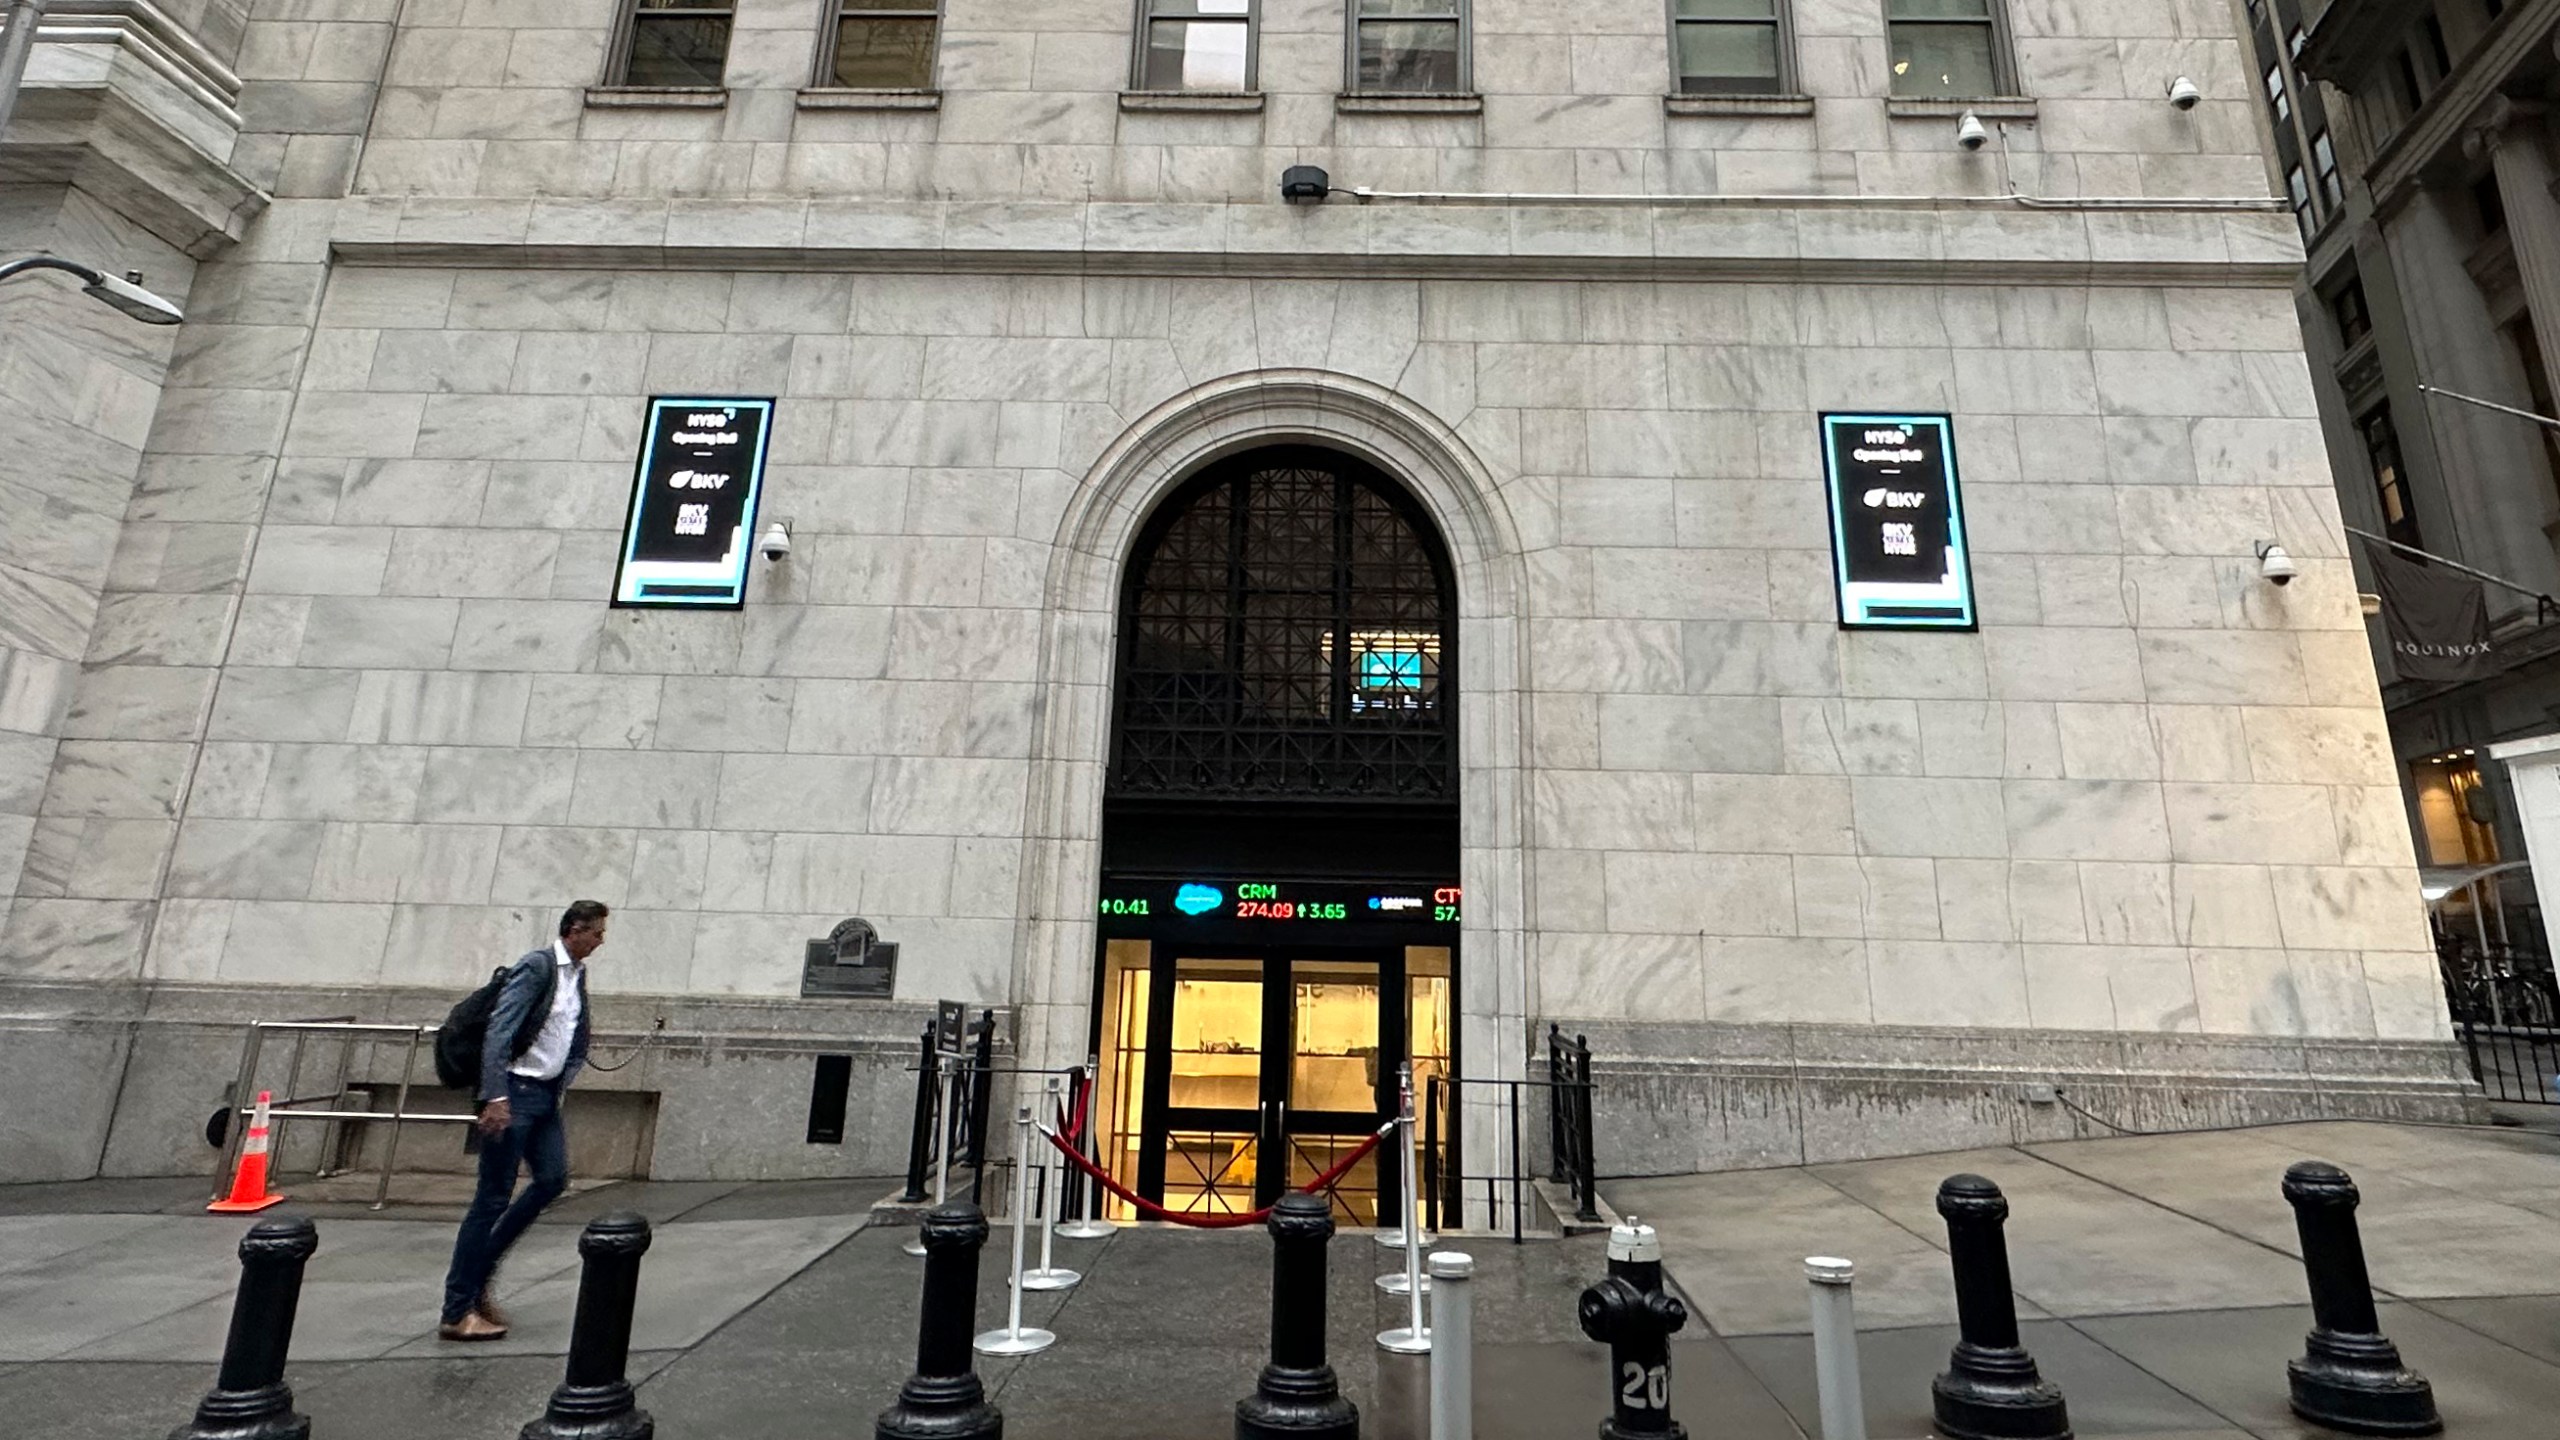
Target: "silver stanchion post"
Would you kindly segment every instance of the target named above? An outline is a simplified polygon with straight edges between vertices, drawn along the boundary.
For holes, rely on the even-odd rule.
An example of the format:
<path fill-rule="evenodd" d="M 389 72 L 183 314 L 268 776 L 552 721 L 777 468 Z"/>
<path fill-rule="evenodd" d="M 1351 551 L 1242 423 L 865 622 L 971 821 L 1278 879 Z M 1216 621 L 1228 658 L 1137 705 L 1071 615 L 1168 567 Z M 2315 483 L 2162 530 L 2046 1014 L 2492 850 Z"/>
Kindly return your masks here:
<path fill-rule="evenodd" d="M 1027 1149 L 1032 1137 L 1032 1107 L 1027 1104 L 1018 1107 L 1016 1180 L 1011 1225 L 1010 1303 L 1007 1327 L 977 1335 L 972 1346 L 979 1353 L 998 1356 L 1023 1355 L 1041 1352 L 1056 1342 L 1056 1334 L 1044 1329 L 1024 1327 L 1022 1323 L 1026 1212 L 1029 1204 L 1029 1158 Z"/>
<path fill-rule="evenodd" d="M 1836 1257 L 1808 1257 L 1804 1263 L 1809 1287 L 1821 1425 L 1824 1440 L 1867 1440 L 1852 1293 L 1853 1262 Z"/>
<path fill-rule="evenodd" d="M 1389 1294 L 1429 1293 L 1430 1279 L 1423 1273 L 1422 1250 L 1435 1242 L 1437 1237 L 1420 1232 L 1417 1221 L 1414 1189 L 1413 1138 L 1416 1116 L 1409 1064 L 1399 1068 L 1400 1086 L 1399 1115 L 1396 1121 L 1399 1155 L 1397 1163 L 1403 1212 L 1395 1231 L 1382 1233 L 1381 1244 L 1392 1236 L 1394 1244 L 1405 1251 L 1405 1265 L 1375 1278 L 1376 1287 Z"/>
<path fill-rule="evenodd" d="M 1431 1333 L 1425 1322 L 1423 1297 L 1429 1285 L 1422 1272 L 1423 1235 L 1413 1216 L 1411 1179 L 1414 1111 L 1410 1064 L 1400 1067 L 1400 1113 L 1393 1131 L 1401 1155 L 1400 1172 L 1404 1176 L 1402 1229 L 1405 1239 L 1405 1267 L 1401 1286 L 1391 1293 L 1403 1293 L 1408 1303 L 1408 1324 L 1382 1332 L 1377 1336 L 1378 1347 L 1393 1354 L 1427 1354 L 1433 1349 Z"/>
<path fill-rule="evenodd" d="M 1381 1249 L 1407 1249 L 1410 1231 L 1415 1228 L 1418 1210 L 1410 1158 L 1412 1148 L 1415 1105 L 1411 1063 L 1399 1064 L 1399 1114 L 1406 1158 L 1398 1172 L 1404 1179 L 1401 1197 L 1402 1211 L 1392 1227 L 1385 1227 L 1385 1215 L 1380 1215 L 1381 1228 L 1372 1238 Z M 1381 1287 L 1393 1293 L 1404 1293 L 1404 1276 L 1396 1271 L 1393 1284 L 1381 1283 Z M 1437 1235 L 1426 1233 L 1421 1236 L 1421 1244 L 1426 1248 L 1437 1243 Z"/>
<path fill-rule="evenodd" d="M 1429 1440 L 1475 1440 L 1472 1410 L 1472 1257 L 1463 1253 L 1443 1250 L 1430 1255 L 1428 1265 L 1432 1281 L 1429 1386 Z"/>
<path fill-rule="evenodd" d="M 1054 1216 L 1062 1197 L 1066 1177 L 1055 1145 L 1040 1143 L 1042 1162 L 1040 1264 L 1036 1269 L 1021 1273 L 1019 1284 L 1025 1289 L 1038 1291 L 1067 1290 L 1081 1281 L 1080 1272 L 1053 1264 Z M 1050 1116 L 1063 1118 L 1063 1097 L 1060 1077 L 1051 1074 L 1044 1082 L 1044 1102 Z M 1023 1143 L 1027 1146 L 1044 1139 L 1034 1129 L 1026 1129 Z M 1027 1153 L 1022 1160 L 1027 1168 Z"/>
<path fill-rule="evenodd" d="M 1118 1228 L 1103 1216 L 1104 1193 L 1098 1183 L 1091 1183 L 1081 1174 L 1075 1180 L 1081 1193 L 1090 1193 L 1090 1206 L 1078 1208 L 1087 1212 L 1059 1226 L 1056 1233 L 1062 1238 L 1080 1240 L 1109 1238 Z M 1095 1128 L 1099 1069 L 1099 1055 L 1089 1057 L 1084 1073 L 1085 1084 L 1081 1107 L 1080 1142 L 1084 1152 L 1099 1164 L 1098 1133 Z"/>
<path fill-rule="evenodd" d="M 958 1073 L 956 1063 L 949 1057 L 943 1056 L 937 1062 L 943 1076 L 942 1102 L 932 1120 L 936 1160 L 934 1204 L 937 1210 L 947 1202 L 951 1118 L 956 1109 Z M 921 1258 L 927 1254 L 920 1220 L 917 1231 L 901 1248 L 908 1255 Z"/>

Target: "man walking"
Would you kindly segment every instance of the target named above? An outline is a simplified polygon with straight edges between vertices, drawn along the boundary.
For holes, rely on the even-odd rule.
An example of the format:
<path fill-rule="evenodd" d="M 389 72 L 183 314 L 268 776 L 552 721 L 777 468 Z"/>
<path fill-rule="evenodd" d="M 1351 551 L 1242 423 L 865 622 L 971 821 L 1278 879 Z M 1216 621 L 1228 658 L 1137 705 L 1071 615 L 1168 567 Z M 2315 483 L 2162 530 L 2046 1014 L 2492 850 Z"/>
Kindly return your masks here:
<path fill-rule="evenodd" d="M 487 1294 L 500 1261 L 526 1228 L 564 1191 L 567 1178 L 566 1141 L 559 1110 L 562 1094 L 585 1063 L 589 1042 L 585 959 L 604 943 L 609 910 L 603 902 L 579 899 L 561 915 L 556 942 L 518 958 L 505 980 L 483 1038 L 477 1128 L 482 1138 L 476 1195 L 461 1224 L 447 1278 L 439 1336 L 454 1341 L 492 1341 L 508 1334 L 508 1323 Z M 519 1165 L 530 1167 L 532 1180 L 522 1194 L 514 1194 Z"/>

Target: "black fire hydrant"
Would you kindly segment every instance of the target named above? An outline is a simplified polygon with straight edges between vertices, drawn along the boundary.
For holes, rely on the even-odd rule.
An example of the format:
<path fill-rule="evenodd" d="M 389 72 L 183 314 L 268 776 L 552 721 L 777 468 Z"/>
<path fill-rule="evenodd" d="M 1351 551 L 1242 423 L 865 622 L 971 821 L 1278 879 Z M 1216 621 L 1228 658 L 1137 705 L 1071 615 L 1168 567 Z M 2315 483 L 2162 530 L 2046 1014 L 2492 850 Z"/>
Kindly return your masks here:
<path fill-rule="evenodd" d="M 1586 1335 L 1611 1347 L 1612 1414 L 1599 1427 L 1600 1440 L 1626 1440 L 1630 1437 L 1662 1437 L 1685 1440 L 1686 1431 L 1670 1414 L 1669 1336 L 1683 1328 L 1688 1317 L 1684 1303 L 1664 1290 L 1660 1247 L 1656 1230 L 1629 1216 L 1611 1229 L 1608 1245 L 1608 1275 L 1581 1293 L 1579 1321 Z"/>

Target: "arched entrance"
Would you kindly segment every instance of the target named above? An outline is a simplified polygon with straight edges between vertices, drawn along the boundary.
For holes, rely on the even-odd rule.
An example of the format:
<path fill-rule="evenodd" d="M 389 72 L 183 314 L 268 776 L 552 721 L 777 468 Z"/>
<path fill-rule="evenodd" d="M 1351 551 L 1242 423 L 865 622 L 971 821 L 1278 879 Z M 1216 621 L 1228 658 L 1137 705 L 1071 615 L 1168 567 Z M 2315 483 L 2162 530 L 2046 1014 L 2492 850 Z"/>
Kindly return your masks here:
<path fill-rule="evenodd" d="M 1282 443 L 1216 459 L 1171 491 L 1141 526 L 1120 589 L 1100 864 L 1094 1040 L 1101 1061 L 1098 1141 L 1124 1183 L 1174 1210 L 1241 1213 L 1329 1170 L 1394 1110 L 1399 1063 L 1412 1061 L 1418 1085 L 1453 1072 L 1458 1038 L 1460 874 L 1457 584 L 1449 554 L 1430 518 L 1407 490 L 1368 462 L 1329 447 Z M 1373 1158 L 1353 1169 L 1334 1192 L 1340 1215 L 1367 1225 L 1393 1200 L 1392 1163 Z"/>

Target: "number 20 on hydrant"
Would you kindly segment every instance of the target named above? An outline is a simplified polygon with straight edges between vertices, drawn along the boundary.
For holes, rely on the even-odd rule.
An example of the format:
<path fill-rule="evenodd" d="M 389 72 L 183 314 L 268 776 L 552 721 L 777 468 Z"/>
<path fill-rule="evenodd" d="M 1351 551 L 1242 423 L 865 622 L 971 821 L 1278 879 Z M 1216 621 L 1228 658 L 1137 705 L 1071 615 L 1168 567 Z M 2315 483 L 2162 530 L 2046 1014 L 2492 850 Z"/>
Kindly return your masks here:
<path fill-rule="evenodd" d="M 1687 1316 L 1684 1303 L 1664 1290 L 1660 1247 L 1656 1230 L 1630 1216 L 1611 1229 L 1608 1245 L 1608 1275 L 1582 1292 L 1579 1308 L 1580 1326 L 1589 1337 L 1611 1346 L 1612 1415 L 1599 1427 L 1600 1440 L 1632 1440 L 1632 1436 L 1685 1440 L 1685 1430 L 1670 1414 L 1669 1336 L 1684 1327 Z"/>

